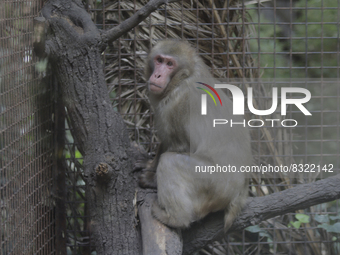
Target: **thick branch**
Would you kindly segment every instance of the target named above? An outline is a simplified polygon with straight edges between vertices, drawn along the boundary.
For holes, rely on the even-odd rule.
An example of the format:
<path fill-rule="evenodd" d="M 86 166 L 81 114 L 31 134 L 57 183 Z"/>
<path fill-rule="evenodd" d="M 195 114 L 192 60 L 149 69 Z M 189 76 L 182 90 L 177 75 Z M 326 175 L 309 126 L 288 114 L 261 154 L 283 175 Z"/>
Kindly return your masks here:
<path fill-rule="evenodd" d="M 64 106 L 66 106 L 73 136 L 77 143 L 77 147 L 84 157 L 83 166 L 87 189 L 86 194 L 89 207 L 89 213 L 91 218 L 90 225 L 93 241 L 96 247 L 96 252 L 101 255 L 112 254 L 140 254 L 141 248 L 140 235 L 136 226 L 133 200 L 135 196 L 136 179 L 131 171 L 133 165 L 128 131 L 119 113 L 115 112 L 110 102 L 104 75 L 101 54 L 105 44 L 102 43 L 100 33 L 79 0 L 51 0 L 46 2 L 42 11 L 50 32 L 46 37 L 46 43 L 40 47 L 49 58 L 54 75 L 58 82 L 58 86 Z"/>
<path fill-rule="evenodd" d="M 312 183 L 300 185 L 290 189 L 263 197 L 249 198 L 247 204 L 247 205 L 229 230 L 228 233 L 241 230 L 249 226 L 257 224 L 267 219 L 290 212 L 293 212 L 297 210 L 307 208 L 311 206 L 335 200 L 340 198 L 340 175 L 335 176 Z M 200 222 L 194 223 L 190 229 L 183 231 L 183 254 L 192 254 L 212 241 L 223 236 L 223 212 L 219 212 L 210 215 Z"/>
<path fill-rule="evenodd" d="M 178 2 L 180 0 L 150 0 L 144 7 L 139 10 L 131 17 L 124 21 L 119 25 L 103 33 L 103 41 L 106 42 L 111 42 L 118 39 L 121 36 L 136 26 L 145 19 L 162 4 L 170 3 L 174 2 Z"/>
<path fill-rule="evenodd" d="M 141 224 L 141 229 L 143 248 L 143 255 L 151 254 L 164 255 L 169 254 L 174 255 L 178 255 L 182 254 L 182 244 L 181 231 L 178 229 L 173 229 L 168 227 L 164 225 L 152 216 L 151 209 L 152 204 L 157 198 L 155 191 L 151 192 L 149 190 L 145 192 L 141 191 L 142 195 L 141 205 L 138 210 L 139 217 Z"/>

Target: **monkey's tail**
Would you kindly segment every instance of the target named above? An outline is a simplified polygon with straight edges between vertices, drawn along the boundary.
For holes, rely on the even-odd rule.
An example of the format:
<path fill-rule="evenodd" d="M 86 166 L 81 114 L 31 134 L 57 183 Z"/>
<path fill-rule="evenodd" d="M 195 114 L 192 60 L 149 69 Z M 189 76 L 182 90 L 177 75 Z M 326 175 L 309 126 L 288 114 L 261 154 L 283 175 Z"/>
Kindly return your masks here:
<path fill-rule="evenodd" d="M 224 219 L 224 230 L 226 233 L 228 229 L 229 229 L 240 212 L 245 204 L 247 200 L 248 194 L 248 184 L 247 187 L 242 190 L 238 196 L 235 196 L 231 202 L 225 210 Z"/>

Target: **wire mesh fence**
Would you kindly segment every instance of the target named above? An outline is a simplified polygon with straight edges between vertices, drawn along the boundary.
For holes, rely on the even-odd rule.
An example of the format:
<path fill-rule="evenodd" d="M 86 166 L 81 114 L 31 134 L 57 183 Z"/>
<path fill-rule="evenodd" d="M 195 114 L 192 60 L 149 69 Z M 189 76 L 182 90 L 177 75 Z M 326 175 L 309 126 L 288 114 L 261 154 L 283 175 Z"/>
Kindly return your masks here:
<path fill-rule="evenodd" d="M 158 142 L 145 86 L 144 63 L 149 48 L 159 40 L 166 38 L 185 39 L 194 47 L 215 76 L 237 82 L 244 92 L 253 80 L 254 99 L 259 109 L 269 109 L 272 102 L 272 87 L 291 87 L 296 86 L 308 89 L 313 96 L 308 109 L 314 117 L 302 116 L 296 108 L 289 108 L 286 119 L 296 119 L 298 123 L 293 129 L 279 125 L 283 119 L 277 112 L 269 117 L 280 121 L 266 122 L 262 128 L 250 127 L 255 165 L 297 165 L 332 166 L 334 173 L 339 169 L 340 141 L 339 126 L 340 122 L 339 107 L 340 89 L 338 85 L 340 60 L 339 39 L 340 1 L 321 0 L 257 1 L 220 1 L 202 0 L 197 1 L 181 1 L 163 6 L 132 30 L 110 45 L 103 56 L 106 80 L 113 107 L 123 115 L 132 140 L 142 145 L 151 155 L 155 153 Z M 65 214 L 63 219 L 66 254 L 95 254 L 95 248 L 91 246 L 90 227 L 86 201 L 85 182 L 82 173 L 82 157 L 69 131 L 67 110 L 61 109 L 62 115 L 60 122 L 64 131 L 59 134 L 65 136 L 63 163 L 53 162 L 54 148 L 52 113 L 54 107 L 51 99 L 56 91 L 40 82 L 45 73 L 36 70 L 45 64 L 32 58 L 32 17 L 36 15 L 41 7 L 41 1 L 22 1 L 6 1 L 1 3 L 0 70 L 0 117 L 1 129 L 0 144 L 1 254 L 54 254 L 56 241 L 55 226 L 56 215 L 50 192 L 56 176 L 52 171 L 53 165 L 63 172 L 65 177 L 57 180 L 64 183 L 62 210 Z M 199 254 L 340 254 L 339 232 L 339 201 L 334 201 L 270 219 L 213 243 L 201 250 Z M 106 30 L 116 26 L 131 16 L 149 1 L 144 0 L 138 1 L 88 1 L 86 6 L 98 28 Z M 283 190 L 327 176 L 326 171 L 315 171 L 296 176 L 275 175 L 275 178 L 266 178 L 256 175 L 252 176 L 249 191 L 252 196 L 262 196 Z M 247 120 L 257 118 L 248 111 Z"/>
<path fill-rule="evenodd" d="M 211 69 L 215 77 L 232 79 L 239 78 L 255 79 L 260 78 L 262 82 L 255 82 L 257 91 L 254 97 L 260 109 L 269 109 L 271 105 L 272 87 L 292 87 L 297 79 L 317 79 L 314 83 L 302 82 L 297 86 L 308 88 L 313 95 L 312 118 L 300 116 L 297 109 L 290 108 L 286 118 L 298 119 L 298 125 L 293 129 L 288 129 L 276 124 L 272 128 L 269 122 L 262 129 L 251 128 L 253 154 L 256 165 L 280 165 L 303 164 L 325 165 L 332 164 L 335 172 L 339 167 L 339 88 L 336 81 L 326 82 L 327 78 L 338 79 L 339 43 L 339 3 L 327 1 L 183 1 L 165 6 L 158 10 L 133 30 L 113 44 L 105 54 L 105 68 L 109 91 L 115 107 L 121 112 L 130 131 L 132 141 L 136 140 L 146 148 L 150 153 L 154 153 L 158 140 L 152 122 L 152 114 L 147 100 L 143 66 L 149 48 L 159 40 L 166 38 L 184 39 L 190 42 Z M 259 225 L 229 236 L 224 240 L 210 245 L 201 251 L 200 254 L 337 254 L 339 250 L 338 234 L 327 227 L 336 224 L 338 215 L 338 201 L 317 206 L 304 210 L 265 221 Z M 113 3 L 107 2 L 88 8 L 99 28 L 110 29 L 129 17 L 144 5 L 147 1 L 124 1 Z M 250 193 L 256 196 L 262 196 L 317 179 L 326 176 L 322 172 L 316 174 L 306 173 L 295 178 L 276 175 L 276 178 L 252 178 Z M 270 118 L 282 120 L 282 116 L 273 114 Z M 239 83 L 245 92 L 244 82 Z M 320 217 L 325 218 L 325 222 L 321 222 Z M 247 119 L 255 118 L 250 114 Z M 100 15 L 104 9 L 106 15 Z"/>
<path fill-rule="evenodd" d="M 0 254 L 54 254 L 55 248 L 55 211 L 51 198 L 52 186 L 54 182 L 53 168 L 54 162 L 54 144 L 52 114 L 54 105 L 51 100 L 53 93 L 52 87 L 47 85 L 48 77 L 38 71 L 44 63 L 40 63 L 33 56 L 33 19 L 38 13 L 42 5 L 42 1 L 36 0 L 28 0 L 26 1 L 1 1 L 0 6 L 0 208 L 1 216 L 0 235 L 1 241 Z M 41 80 L 45 76 L 45 83 Z"/>

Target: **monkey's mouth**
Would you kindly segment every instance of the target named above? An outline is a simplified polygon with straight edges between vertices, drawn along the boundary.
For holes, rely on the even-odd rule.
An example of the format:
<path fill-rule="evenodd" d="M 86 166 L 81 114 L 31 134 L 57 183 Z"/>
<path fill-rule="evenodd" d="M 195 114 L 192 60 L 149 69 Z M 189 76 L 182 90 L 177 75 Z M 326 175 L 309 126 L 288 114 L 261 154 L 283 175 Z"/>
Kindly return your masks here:
<path fill-rule="evenodd" d="M 150 87 L 152 85 L 158 87 L 159 88 L 163 88 L 161 86 L 151 82 L 149 84 Z"/>
<path fill-rule="evenodd" d="M 163 91 L 163 87 L 159 85 L 152 82 L 150 82 L 149 85 L 149 91 L 155 94 L 158 94 L 162 92 Z"/>

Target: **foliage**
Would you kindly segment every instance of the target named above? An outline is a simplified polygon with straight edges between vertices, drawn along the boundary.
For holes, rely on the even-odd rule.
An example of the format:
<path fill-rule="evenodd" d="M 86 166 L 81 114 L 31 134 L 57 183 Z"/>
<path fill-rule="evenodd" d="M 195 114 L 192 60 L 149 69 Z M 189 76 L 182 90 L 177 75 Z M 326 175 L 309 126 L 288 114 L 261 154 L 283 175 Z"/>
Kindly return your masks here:
<path fill-rule="evenodd" d="M 305 214 L 303 214 L 299 213 L 295 215 L 295 219 L 296 217 L 297 221 L 289 221 L 291 222 L 287 225 L 293 227 L 297 229 L 299 229 L 302 223 L 309 223 L 310 221 L 310 216 L 309 216 Z"/>

